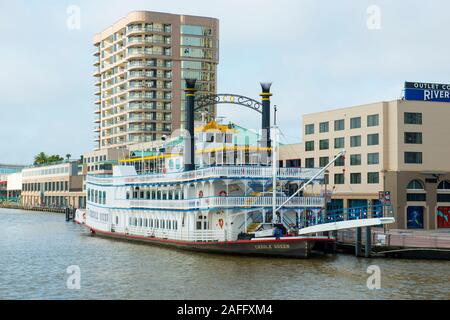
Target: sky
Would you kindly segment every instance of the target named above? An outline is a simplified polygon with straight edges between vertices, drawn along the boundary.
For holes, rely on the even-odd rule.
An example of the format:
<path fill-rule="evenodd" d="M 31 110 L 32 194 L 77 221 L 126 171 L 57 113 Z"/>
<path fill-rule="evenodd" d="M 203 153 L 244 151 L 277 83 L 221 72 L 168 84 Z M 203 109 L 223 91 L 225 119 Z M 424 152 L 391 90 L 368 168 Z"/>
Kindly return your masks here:
<path fill-rule="evenodd" d="M 0 163 L 30 164 L 36 154 L 42 151 L 51 154 L 72 155 L 73 159 L 94 148 L 93 118 L 94 114 L 93 35 L 108 27 L 131 11 L 144 10 L 214 17 L 220 19 L 220 62 L 218 70 L 218 92 L 240 94 L 258 99 L 260 81 L 273 81 L 273 102 L 278 108 L 278 123 L 283 134 L 282 143 L 301 142 L 302 114 L 401 98 L 404 81 L 450 83 L 450 18 L 450 2 L 446 0 L 417 1 L 413 0 L 338 0 L 191 0 L 187 1 L 175 0 L 93 0 L 79 1 L 21 0 L 9 1 L 3 0 L 0 4 L 0 120 Z M 260 128 L 260 120 L 252 111 L 229 105 L 221 105 L 218 109 L 220 115 L 243 126 L 256 129 Z M 75 4 L 80 10 L 80 29 L 68 28 L 67 23 L 71 13 L 66 10 Z"/>

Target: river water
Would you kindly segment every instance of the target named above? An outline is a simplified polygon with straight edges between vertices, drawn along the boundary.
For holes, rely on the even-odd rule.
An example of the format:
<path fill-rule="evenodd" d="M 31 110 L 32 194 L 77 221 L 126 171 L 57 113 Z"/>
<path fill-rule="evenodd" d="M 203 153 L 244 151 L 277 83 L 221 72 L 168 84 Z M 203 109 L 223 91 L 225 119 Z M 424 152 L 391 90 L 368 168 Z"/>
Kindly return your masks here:
<path fill-rule="evenodd" d="M 0 299 L 197 299 L 201 300 L 216 299 L 427 299 L 450 299 L 450 262 L 437 261 L 376 259 L 360 259 L 346 255 L 327 256 L 304 260 L 238 257 L 187 252 L 90 236 L 83 227 L 66 222 L 62 214 L 45 213 L 0 209 Z M 367 268 L 372 265 L 378 265 L 381 271 L 381 289 L 371 291 L 367 286 Z M 70 276 L 67 272 L 68 266 L 78 266 L 80 271 L 80 290 L 68 289 L 67 281 Z"/>

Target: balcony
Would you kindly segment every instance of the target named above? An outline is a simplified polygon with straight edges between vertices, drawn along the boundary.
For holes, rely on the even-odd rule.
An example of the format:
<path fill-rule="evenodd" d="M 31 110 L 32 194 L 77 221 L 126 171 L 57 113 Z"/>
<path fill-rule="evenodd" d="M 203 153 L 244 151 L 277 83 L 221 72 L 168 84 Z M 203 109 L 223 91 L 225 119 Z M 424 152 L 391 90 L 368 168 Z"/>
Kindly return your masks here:
<path fill-rule="evenodd" d="M 144 78 L 155 78 L 155 72 L 151 71 L 144 71 L 142 72 L 132 71 L 128 73 L 128 78 L 129 80 L 133 79 Z"/>
<path fill-rule="evenodd" d="M 132 61 L 128 62 L 128 69 L 135 68 L 147 68 L 154 67 L 156 66 L 156 62 L 153 60 L 149 60 L 145 61 Z"/>

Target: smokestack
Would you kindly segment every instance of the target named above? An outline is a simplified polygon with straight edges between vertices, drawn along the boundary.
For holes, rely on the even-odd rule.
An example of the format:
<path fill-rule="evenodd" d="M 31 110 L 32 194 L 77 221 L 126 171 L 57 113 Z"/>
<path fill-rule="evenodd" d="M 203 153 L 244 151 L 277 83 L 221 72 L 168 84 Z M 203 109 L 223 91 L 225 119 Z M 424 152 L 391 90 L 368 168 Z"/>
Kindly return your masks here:
<path fill-rule="evenodd" d="M 261 83 L 262 91 L 260 95 L 262 98 L 262 131 L 261 146 L 269 148 L 271 147 L 270 126 L 271 111 L 270 109 L 271 105 L 270 98 L 272 95 L 270 91 L 272 83 L 268 82 L 266 83 Z"/>
<path fill-rule="evenodd" d="M 185 148 L 184 149 L 184 171 L 191 171 L 195 170 L 195 157 L 194 120 L 195 97 L 196 89 L 195 90 L 196 79 L 186 79 L 186 87 L 185 91 L 186 99 L 186 130 L 189 136 L 184 139 Z"/>

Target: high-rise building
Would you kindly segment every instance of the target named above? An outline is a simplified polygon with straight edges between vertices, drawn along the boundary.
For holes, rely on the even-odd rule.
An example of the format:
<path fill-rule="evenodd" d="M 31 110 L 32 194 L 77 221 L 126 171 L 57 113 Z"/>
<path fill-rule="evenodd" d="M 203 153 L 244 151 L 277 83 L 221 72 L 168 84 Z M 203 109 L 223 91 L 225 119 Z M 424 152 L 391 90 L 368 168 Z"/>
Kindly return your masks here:
<path fill-rule="evenodd" d="M 95 149 L 115 148 L 138 143 L 155 141 L 182 127 L 184 120 L 184 78 L 197 78 L 199 94 L 215 94 L 217 86 L 217 66 L 219 59 L 219 20 L 212 18 L 201 17 L 142 11 L 137 11 L 130 14 L 94 37 L 95 57 L 96 98 L 95 105 Z M 215 116 L 216 108 L 212 106 L 205 110 L 211 116 Z"/>

